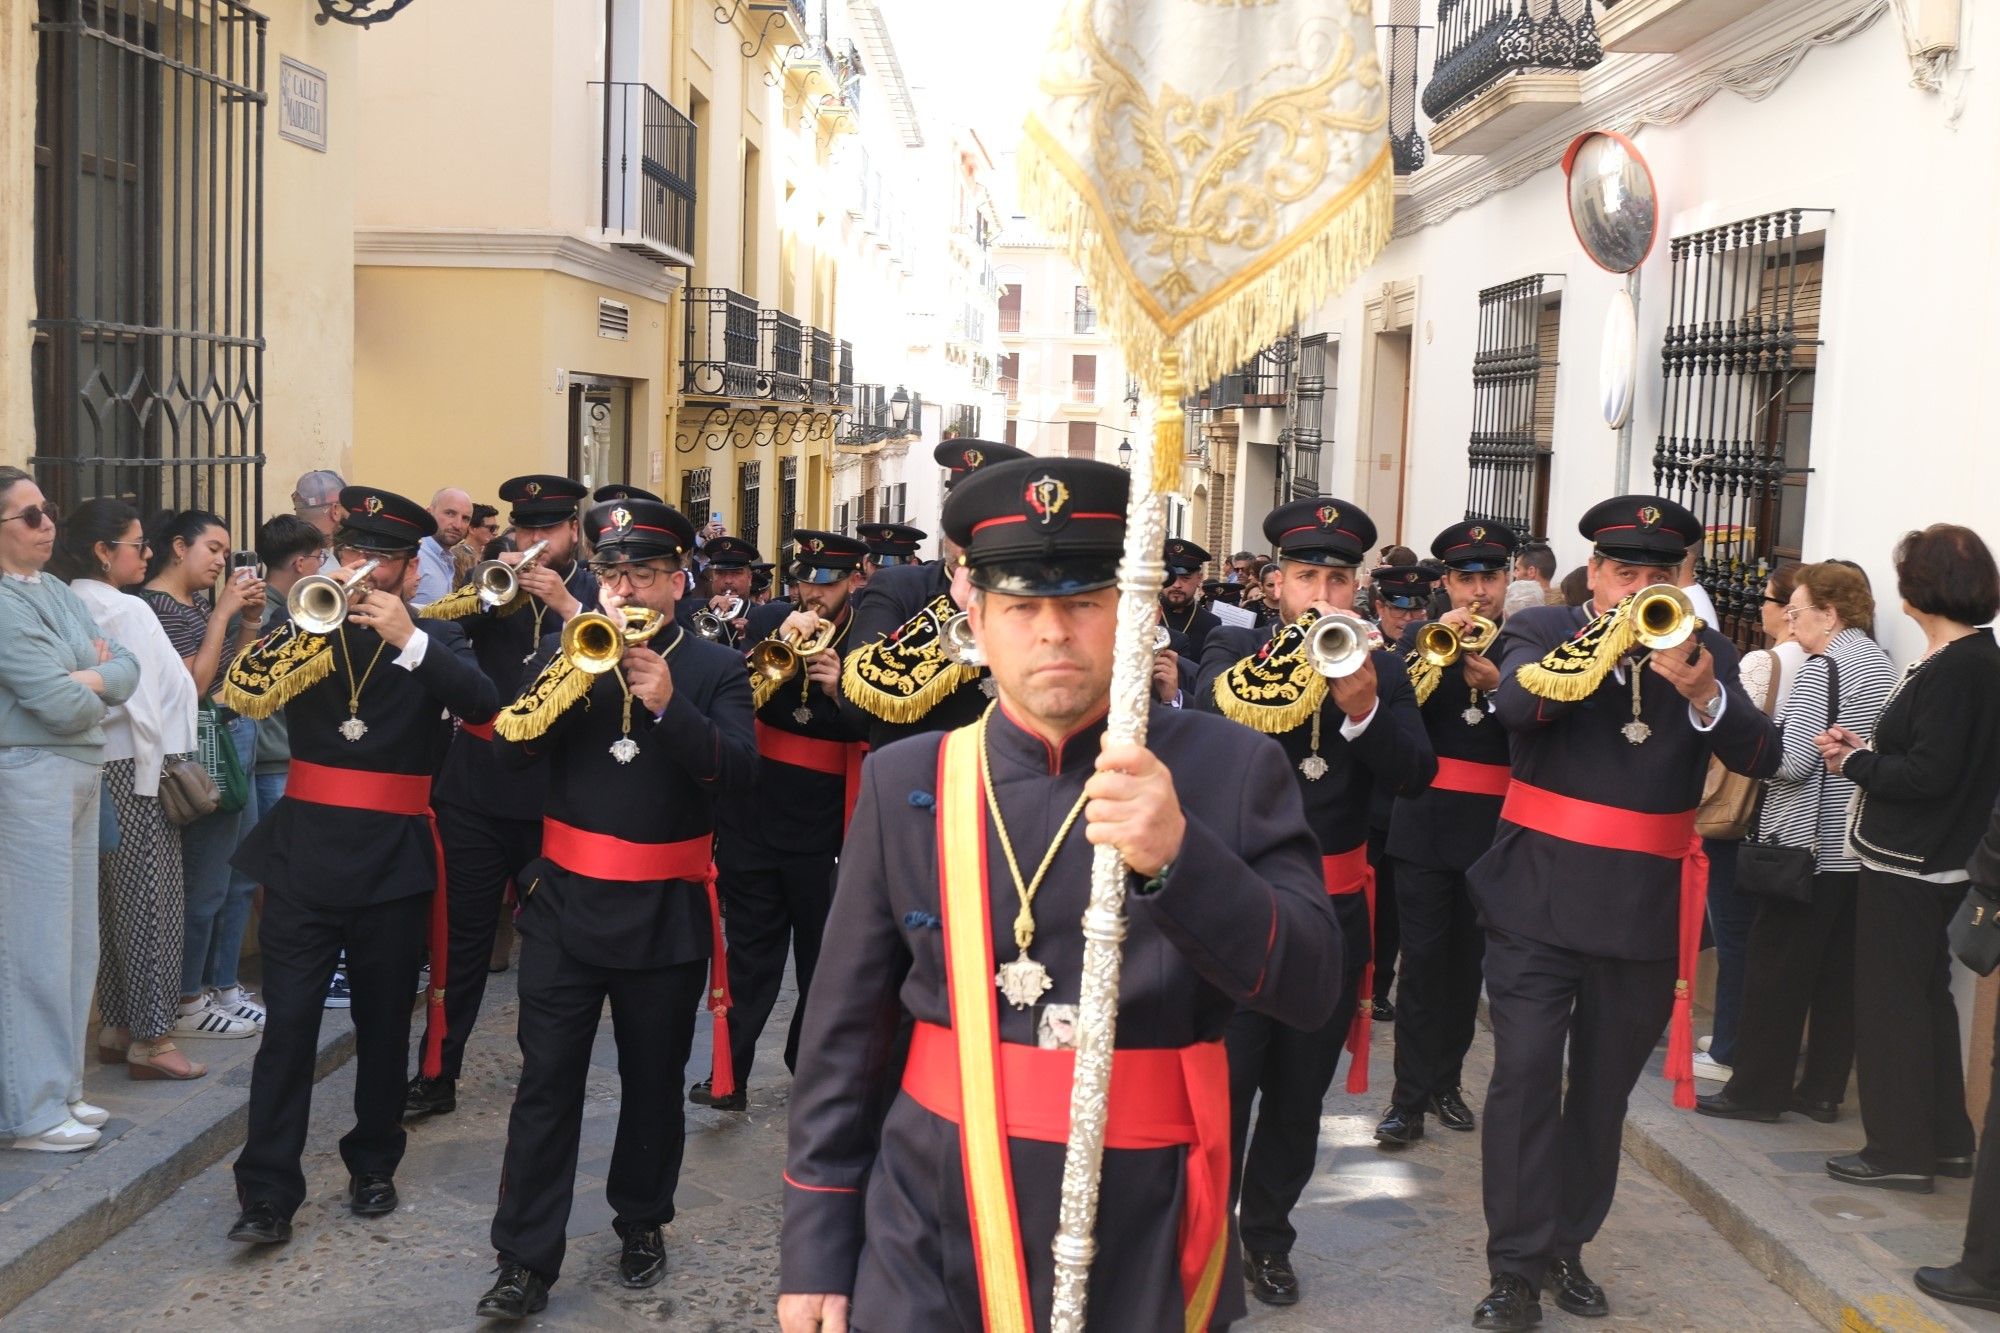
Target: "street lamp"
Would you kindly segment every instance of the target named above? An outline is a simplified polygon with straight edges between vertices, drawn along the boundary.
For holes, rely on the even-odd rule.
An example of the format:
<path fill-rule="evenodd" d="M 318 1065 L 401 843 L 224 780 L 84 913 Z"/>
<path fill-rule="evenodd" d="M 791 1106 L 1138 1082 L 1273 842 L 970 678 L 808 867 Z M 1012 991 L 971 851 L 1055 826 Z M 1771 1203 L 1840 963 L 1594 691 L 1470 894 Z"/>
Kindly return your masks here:
<path fill-rule="evenodd" d="M 910 408 L 910 396 L 901 384 L 889 400 L 890 416 L 896 433 L 901 434 L 908 419 Z"/>
<path fill-rule="evenodd" d="M 1129 472 L 1132 463 L 1133 447 L 1129 437 L 1122 439 L 1118 449 L 1119 466 Z"/>

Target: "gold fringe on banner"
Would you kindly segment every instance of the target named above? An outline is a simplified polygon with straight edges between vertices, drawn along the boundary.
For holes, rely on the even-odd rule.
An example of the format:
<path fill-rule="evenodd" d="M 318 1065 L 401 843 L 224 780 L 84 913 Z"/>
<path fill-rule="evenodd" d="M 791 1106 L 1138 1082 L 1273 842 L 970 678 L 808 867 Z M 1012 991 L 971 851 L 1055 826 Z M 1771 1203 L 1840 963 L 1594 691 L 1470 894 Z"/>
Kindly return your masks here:
<path fill-rule="evenodd" d="M 872 716 L 893 724 L 906 725 L 920 721 L 939 703 L 982 673 L 979 668 L 960 665 L 943 654 L 940 628 L 958 610 L 948 595 L 940 595 L 889 635 L 846 654 L 842 667 L 841 690 L 849 701 Z"/>
<path fill-rule="evenodd" d="M 1539 662 L 1522 665 L 1516 672 L 1517 681 L 1531 694 L 1554 701 L 1578 702 L 1592 696 L 1621 659 L 1628 655 L 1639 640 L 1637 620 L 1629 614 L 1630 598 L 1612 610 L 1599 615 L 1574 637 L 1555 646 Z"/>
<path fill-rule="evenodd" d="M 240 653 L 231 663 L 223 681 L 222 700 L 226 706 L 244 716 L 258 721 L 274 715 L 295 697 L 330 674 L 335 661 L 327 638 L 300 630 L 295 623 L 286 622 Z"/>
<path fill-rule="evenodd" d="M 576 669 L 566 655 L 557 654 L 528 688 L 494 718 L 493 727 L 496 736 L 515 742 L 533 740 L 545 734 L 558 718 L 580 700 L 585 700 L 598 677 Z"/>
<path fill-rule="evenodd" d="M 1327 680 L 1312 665 L 1304 653 L 1305 633 L 1318 616 L 1309 614 L 1286 628 L 1264 648 L 1244 658 L 1218 676 L 1213 689 L 1217 705 L 1224 716 L 1265 734 L 1281 735 L 1308 722 L 1328 695 Z"/>

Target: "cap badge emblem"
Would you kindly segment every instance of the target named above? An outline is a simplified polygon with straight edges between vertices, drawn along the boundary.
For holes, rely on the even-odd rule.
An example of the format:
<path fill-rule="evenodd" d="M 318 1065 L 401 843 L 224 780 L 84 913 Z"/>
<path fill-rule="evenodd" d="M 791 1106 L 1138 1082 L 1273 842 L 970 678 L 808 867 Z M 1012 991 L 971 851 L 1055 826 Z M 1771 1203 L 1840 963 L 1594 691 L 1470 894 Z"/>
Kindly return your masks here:
<path fill-rule="evenodd" d="M 962 453 L 962 461 L 965 469 L 974 470 L 980 467 L 984 461 L 983 451 L 967 448 Z"/>
<path fill-rule="evenodd" d="M 815 553 L 821 552 L 824 548 L 824 542 L 818 538 L 813 538 L 806 541 L 806 549 Z"/>
<path fill-rule="evenodd" d="M 1656 506 L 1648 505 L 1640 509 L 1637 516 L 1642 524 L 1649 529 L 1658 525 L 1662 517 L 1661 511 Z"/>
<path fill-rule="evenodd" d="M 1065 507 L 1069 499 L 1069 489 L 1062 480 L 1046 475 L 1030 483 L 1024 497 L 1037 516 L 1044 527 Z"/>
<path fill-rule="evenodd" d="M 384 509 L 383 503 L 379 496 L 371 495 L 364 499 L 362 506 L 363 511 L 371 516 L 379 515 Z"/>
<path fill-rule="evenodd" d="M 627 509 L 620 507 L 612 511 L 610 516 L 613 528 L 621 531 L 632 526 L 632 516 Z"/>
<path fill-rule="evenodd" d="M 1488 531 L 1482 526 L 1473 526 L 1468 531 L 1468 535 L 1472 541 L 1477 542 L 1485 540 Z"/>
<path fill-rule="evenodd" d="M 1316 512 L 1316 517 L 1322 527 L 1331 528 L 1339 519 L 1340 513 L 1336 506 L 1329 505 L 1322 505 Z"/>
<path fill-rule="evenodd" d="M 542 488 L 540 482 L 530 481 L 524 485 L 524 492 L 531 499 L 537 497 L 541 494 Z"/>

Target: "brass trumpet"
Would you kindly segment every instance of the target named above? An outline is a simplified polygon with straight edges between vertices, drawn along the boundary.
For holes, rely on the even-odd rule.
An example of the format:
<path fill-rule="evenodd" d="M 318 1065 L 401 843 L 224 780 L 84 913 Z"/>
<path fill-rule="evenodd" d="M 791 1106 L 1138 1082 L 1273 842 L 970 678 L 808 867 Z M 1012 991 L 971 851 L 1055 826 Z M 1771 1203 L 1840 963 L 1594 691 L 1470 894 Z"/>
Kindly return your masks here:
<path fill-rule="evenodd" d="M 1465 655 L 1482 653 L 1491 646 L 1498 633 L 1498 625 L 1474 611 L 1471 616 L 1472 627 L 1462 634 L 1453 627 L 1440 623 L 1428 623 L 1420 628 L 1415 638 L 1415 649 L 1425 664 L 1439 668 L 1449 667 Z"/>
<path fill-rule="evenodd" d="M 594 675 L 609 671 L 618 665 L 626 648 L 650 640 L 667 622 L 659 611 L 629 605 L 620 609 L 621 624 L 609 615 L 596 611 L 580 613 L 565 623 L 561 643 L 561 652 L 577 670 Z"/>
<path fill-rule="evenodd" d="M 731 624 L 742 612 L 742 598 L 731 595 L 730 600 L 720 612 L 707 609 L 696 612 L 691 619 L 696 633 L 699 637 L 714 642 L 727 641 L 732 633 Z"/>
<path fill-rule="evenodd" d="M 287 606 L 291 619 L 301 630 L 322 635 L 338 629 L 346 619 L 357 591 L 365 591 L 366 581 L 382 562 L 372 559 L 342 575 L 313 574 L 303 577 L 294 584 L 287 597 Z"/>
<path fill-rule="evenodd" d="M 520 593 L 519 574 L 539 564 L 546 550 L 547 541 L 539 541 L 532 545 L 517 563 L 512 564 L 496 559 L 481 562 L 471 570 L 470 581 L 477 587 L 481 604 L 490 611 L 511 603 Z"/>
<path fill-rule="evenodd" d="M 768 638 L 751 647 L 746 656 L 750 672 L 775 684 L 781 684 L 795 677 L 805 660 L 822 654 L 829 650 L 836 630 L 832 621 L 822 619 L 811 633 L 803 636 L 796 631 L 777 637 Z"/>
<path fill-rule="evenodd" d="M 988 664 L 970 629 L 968 613 L 959 611 L 940 625 L 939 641 L 941 650 L 948 659 L 957 665 L 981 669 Z"/>
<path fill-rule="evenodd" d="M 1683 644 L 1701 628 L 1701 622 L 1690 599 L 1682 589 L 1671 584 L 1659 583 L 1644 587 L 1633 596 L 1629 614 L 1633 617 L 1639 642 L 1653 651 L 1668 650 Z"/>
<path fill-rule="evenodd" d="M 1306 631 L 1302 650 L 1308 662 L 1319 674 L 1330 679 L 1343 678 L 1357 672 L 1367 660 L 1373 645 L 1373 628 L 1358 617 L 1342 612 L 1321 615 Z"/>

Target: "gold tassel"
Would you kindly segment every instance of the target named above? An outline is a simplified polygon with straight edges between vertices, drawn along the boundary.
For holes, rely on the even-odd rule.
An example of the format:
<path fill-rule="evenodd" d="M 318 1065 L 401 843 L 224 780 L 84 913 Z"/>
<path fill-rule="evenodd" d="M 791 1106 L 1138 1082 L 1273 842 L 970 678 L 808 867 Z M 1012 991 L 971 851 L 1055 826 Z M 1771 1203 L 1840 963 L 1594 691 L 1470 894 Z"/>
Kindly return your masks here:
<path fill-rule="evenodd" d="M 456 620 L 478 613 L 482 608 L 477 584 L 469 581 L 458 589 L 418 609 L 417 616 L 422 619 Z"/>
<path fill-rule="evenodd" d="M 1629 614 L 1630 598 L 1612 610 L 1601 614 L 1574 637 L 1555 646 L 1539 662 L 1526 664 L 1517 669 L 1516 680 L 1531 694 L 1554 701 L 1579 702 L 1591 696 L 1637 643 L 1638 624 Z"/>
<path fill-rule="evenodd" d="M 587 698 L 596 680 L 594 675 L 576 669 L 567 656 L 559 654 L 548 664 L 529 688 L 495 717 L 493 725 L 496 736 L 517 742 L 535 739 L 545 734 L 558 718 L 578 701 Z"/>
<path fill-rule="evenodd" d="M 1418 705 L 1422 707 L 1435 692 L 1443 678 L 1443 668 L 1414 652 L 1406 659 L 1409 679 L 1413 687 Z"/>
<path fill-rule="evenodd" d="M 749 672 L 753 703 L 753 712 L 762 709 L 776 693 L 778 688 L 783 682 L 753 669 Z"/>
<path fill-rule="evenodd" d="M 1178 351 L 1170 348 L 1162 355 L 1159 386 L 1155 408 L 1151 491 L 1156 494 L 1176 493 L 1183 489 L 1184 416 L 1180 405 L 1184 390 Z"/>
<path fill-rule="evenodd" d="M 274 715 L 300 693 L 325 679 L 333 670 L 334 662 L 329 641 L 323 636 L 302 631 L 290 621 L 272 631 L 235 657 L 224 676 L 222 702 L 237 713 L 258 721 Z"/>

